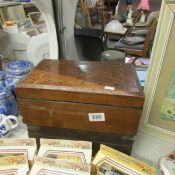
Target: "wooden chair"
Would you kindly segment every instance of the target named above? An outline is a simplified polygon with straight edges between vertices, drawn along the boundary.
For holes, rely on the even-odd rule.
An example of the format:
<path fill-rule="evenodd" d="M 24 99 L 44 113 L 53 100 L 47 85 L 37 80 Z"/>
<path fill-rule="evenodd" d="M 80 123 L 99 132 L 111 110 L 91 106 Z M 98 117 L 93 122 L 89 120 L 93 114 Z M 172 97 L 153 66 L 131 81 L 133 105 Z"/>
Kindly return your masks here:
<path fill-rule="evenodd" d="M 148 15 L 146 20 L 145 23 L 143 23 L 137 22 L 135 25 L 135 27 L 140 28 L 150 27 L 151 24 L 153 20 L 159 16 L 159 11 L 154 11 L 152 12 Z"/>
<path fill-rule="evenodd" d="M 107 27 L 101 29 L 103 30 L 104 42 L 106 46 L 106 48 L 110 49 L 114 49 L 110 47 L 114 47 L 113 45 L 115 44 L 114 41 L 117 41 L 121 39 L 119 38 L 125 37 L 131 34 L 131 33 L 134 29 L 135 28 L 135 24 L 137 23 L 140 18 L 140 17 L 143 12 L 144 11 L 139 11 L 137 15 L 134 19 L 133 21 L 133 25 L 131 26 L 126 27 L 128 28 L 124 27 L 123 30 L 124 31 L 118 31 L 120 32 L 115 31 L 111 32 L 113 31 L 109 31 L 108 32 Z M 108 45 L 108 41 L 112 41 L 109 43 L 113 43 L 112 44 L 112 46 Z"/>
<path fill-rule="evenodd" d="M 133 20 L 133 25 L 128 27 L 127 34 L 126 32 L 125 36 L 128 36 L 132 31 L 135 27 L 136 24 L 139 20 L 143 12 L 143 10 L 140 11 L 139 10 L 136 16 Z"/>
<path fill-rule="evenodd" d="M 127 54 L 134 55 L 138 56 L 147 57 L 148 53 L 149 50 L 151 45 L 152 45 L 152 43 L 156 29 L 157 23 L 157 19 L 154 19 L 149 29 L 143 44 L 133 45 L 123 44 L 121 41 L 121 40 L 116 43 L 116 45 L 115 49 L 118 50 L 123 51 Z"/>
<path fill-rule="evenodd" d="M 144 44 L 137 45 L 133 45 L 121 44 L 121 42 L 119 41 L 117 42 L 120 47 L 117 47 L 114 49 L 104 51 L 101 55 L 101 60 L 110 61 L 120 61 L 120 62 L 125 60 L 125 56 L 124 54 L 128 54 L 138 56 L 145 57 L 149 56 L 148 55 L 149 50 L 152 45 L 152 43 L 156 29 L 157 23 L 157 19 L 155 19 L 152 23 L 148 31 L 147 35 L 145 39 Z M 124 52 L 123 53 L 123 55 L 119 52 L 120 51 Z"/>
<path fill-rule="evenodd" d="M 80 3 L 83 13 L 84 16 L 87 17 L 88 24 L 89 28 L 92 28 L 92 23 L 89 12 L 87 5 L 87 4 L 86 0 L 80 0 Z"/>

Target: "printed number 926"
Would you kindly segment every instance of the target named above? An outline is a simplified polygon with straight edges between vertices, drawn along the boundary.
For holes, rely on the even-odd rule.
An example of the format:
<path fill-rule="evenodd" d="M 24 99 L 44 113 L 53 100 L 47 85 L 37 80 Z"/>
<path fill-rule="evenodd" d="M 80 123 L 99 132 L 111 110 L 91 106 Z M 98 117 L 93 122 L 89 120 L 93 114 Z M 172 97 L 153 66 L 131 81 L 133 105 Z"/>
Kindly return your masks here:
<path fill-rule="evenodd" d="M 89 121 L 105 121 L 105 114 L 103 113 L 89 113 Z"/>

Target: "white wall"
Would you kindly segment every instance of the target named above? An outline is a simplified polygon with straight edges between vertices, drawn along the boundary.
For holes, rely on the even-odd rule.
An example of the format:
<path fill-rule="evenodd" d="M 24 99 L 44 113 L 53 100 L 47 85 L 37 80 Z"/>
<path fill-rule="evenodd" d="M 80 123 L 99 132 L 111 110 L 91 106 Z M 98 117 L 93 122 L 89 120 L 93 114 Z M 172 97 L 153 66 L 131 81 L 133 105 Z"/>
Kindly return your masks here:
<path fill-rule="evenodd" d="M 158 163 L 160 158 L 167 155 L 173 151 L 174 149 L 175 151 L 175 143 L 171 142 L 169 142 L 163 138 L 161 139 L 139 131 L 136 136 L 132 151 L 132 156 L 133 156 L 143 161 L 152 165 L 158 169 Z M 158 172 L 157 170 L 157 174 L 160 174 L 159 170 Z"/>

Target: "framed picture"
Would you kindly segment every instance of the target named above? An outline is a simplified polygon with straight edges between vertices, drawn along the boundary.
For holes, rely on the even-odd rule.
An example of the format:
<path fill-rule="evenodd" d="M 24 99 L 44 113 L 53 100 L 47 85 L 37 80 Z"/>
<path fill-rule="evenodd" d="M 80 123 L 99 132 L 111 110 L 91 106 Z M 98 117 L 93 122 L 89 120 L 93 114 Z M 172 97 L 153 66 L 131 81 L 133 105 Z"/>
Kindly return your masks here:
<path fill-rule="evenodd" d="M 165 136 L 164 138 L 170 141 L 175 141 L 175 63 L 174 59 L 175 51 L 174 43 L 175 23 L 175 1 L 169 0 L 163 0 L 159 18 L 159 20 L 151 57 L 151 64 L 149 70 L 148 80 L 145 87 L 145 102 L 141 121 L 140 126 L 140 130 L 147 133 L 161 137 Z"/>

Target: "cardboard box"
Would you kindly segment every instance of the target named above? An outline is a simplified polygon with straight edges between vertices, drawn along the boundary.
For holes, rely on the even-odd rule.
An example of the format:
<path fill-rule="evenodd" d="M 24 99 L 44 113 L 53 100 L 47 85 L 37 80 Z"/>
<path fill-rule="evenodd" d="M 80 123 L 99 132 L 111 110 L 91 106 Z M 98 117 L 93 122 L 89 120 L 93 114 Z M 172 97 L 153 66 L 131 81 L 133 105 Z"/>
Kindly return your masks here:
<path fill-rule="evenodd" d="M 30 163 L 30 164 L 32 163 L 37 150 L 36 139 L 32 138 L 24 139 L 8 138 L 5 138 L 0 140 L 0 157 L 14 156 L 23 155 L 27 156 Z"/>
<path fill-rule="evenodd" d="M 0 157 L 0 174 L 3 175 L 27 175 L 27 174 L 29 171 L 28 161 L 27 156 L 23 155 L 19 155 L 21 156 L 4 157 Z"/>
<path fill-rule="evenodd" d="M 36 157 L 34 164 L 31 171 L 29 175 L 54 175 L 58 174 L 65 175 L 90 175 L 90 170 L 91 168 L 89 164 L 83 164 L 66 161 L 62 161 L 53 159 L 50 159 L 42 157 Z"/>
<path fill-rule="evenodd" d="M 119 175 L 155 175 L 156 172 L 154 167 L 151 166 L 147 164 L 132 157 L 115 150 L 104 145 L 101 145 L 99 151 L 95 157 L 92 164 L 93 168 L 93 174 L 96 175 L 108 175 L 106 174 Z"/>
<path fill-rule="evenodd" d="M 89 164 L 91 163 L 92 151 L 92 144 L 91 142 L 83 141 L 65 140 L 57 139 L 40 139 L 40 148 L 38 154 L 38 156 L 43 156 L 48 158 L 52 158 L 61 160 L 65 160 L 73 162 L 85 163 Z"/>

